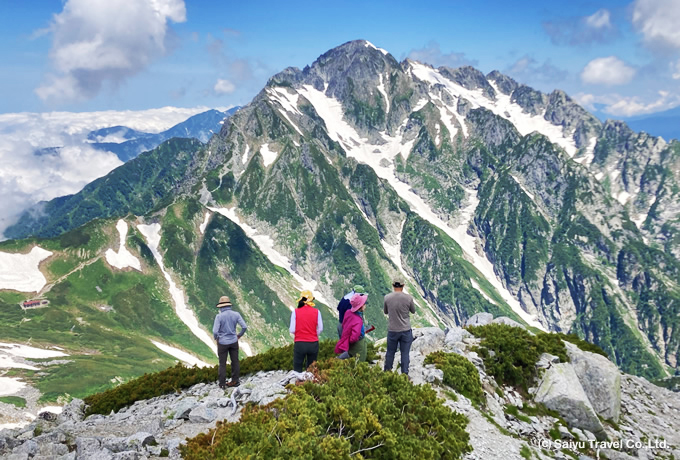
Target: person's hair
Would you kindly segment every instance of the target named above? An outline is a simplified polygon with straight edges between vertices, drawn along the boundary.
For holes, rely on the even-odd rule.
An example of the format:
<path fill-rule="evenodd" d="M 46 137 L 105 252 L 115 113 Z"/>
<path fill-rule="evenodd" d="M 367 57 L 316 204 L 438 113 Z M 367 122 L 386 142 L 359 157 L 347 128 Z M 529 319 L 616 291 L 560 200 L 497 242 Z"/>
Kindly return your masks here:
<path fill-rule="evenodd" d="M 305 303 L 307 299 L 306 297 L 302 297 L 298 303 L 297 309 L 298 308 L 300 308 L 305 305 Z"/>

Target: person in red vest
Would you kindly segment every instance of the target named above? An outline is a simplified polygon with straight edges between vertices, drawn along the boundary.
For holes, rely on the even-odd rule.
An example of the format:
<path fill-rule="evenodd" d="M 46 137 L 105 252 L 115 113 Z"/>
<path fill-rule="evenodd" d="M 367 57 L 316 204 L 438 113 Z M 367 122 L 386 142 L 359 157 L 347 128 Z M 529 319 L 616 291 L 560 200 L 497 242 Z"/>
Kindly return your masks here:
<path fill-rule="evenodd" d="M 319 336 L 323 330 L 323 324 L 320 311 L 314 307 L 314 297 L 311 291 L 306 290 L 301 292 L 297 307 L 291 314 L 290 326 L 289 330 L 294 336 L 294 346 L 293 367 L 296 372 L 301 372 L 317 360 L 319 349 Z"/>

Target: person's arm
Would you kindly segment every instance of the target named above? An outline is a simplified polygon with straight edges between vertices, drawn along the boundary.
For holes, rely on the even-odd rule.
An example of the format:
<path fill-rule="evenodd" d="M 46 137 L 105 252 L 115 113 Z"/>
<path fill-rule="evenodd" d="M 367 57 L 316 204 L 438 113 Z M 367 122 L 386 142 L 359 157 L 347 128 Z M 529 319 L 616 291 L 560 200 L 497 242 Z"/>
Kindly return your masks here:
<path fill-rule="evenodd" d="M 318 311 L 317 331 L 317 333 L 318 336 L 322 333 L 323 329 L 323 324 L 322 317 L 320 311 Z"/>
<path fill-rule="evenodd" d="M 241 330 L 239 334 L 237 334 L 237 339 L 240 339 L 245 333 L 247 329 L 247 326 L 241 315 L 239 314 L 238 320 L 238 324 L 241 326 Z"/>
<path fill-rule="evenodd" d="M 361 332 L 362 322 L 358 321 L 353 324 L 352 324 L 350 336 L 349 340 L 350 344 L 357 342 L 361 337 Z"/>
<path fill-rule="evenodd" d="M 296 326 L 296 319 L 295 310 L 293 310 L 291 314 L 291 317 L 289 331 L 291 334 L 295 334 Z"/>
<path fill-rule="evenodd" d="M 412 296 L 410 300 L 409 310 L 411 313 L 415 313 L 415 306 Z"/>
<path fill-rule="evenodd" d="M 220 326 L 219 314 L 215 318 L 213 328 L 213 335 L 215 340 L 217 341 L 218 339 L 218 334 Z"/>
<path fill-rule="evenodd" d="M 388 312 L 388 308 L 385 300 L 384 302 L 384 314 L 386 314 L 387 316 Z"/>

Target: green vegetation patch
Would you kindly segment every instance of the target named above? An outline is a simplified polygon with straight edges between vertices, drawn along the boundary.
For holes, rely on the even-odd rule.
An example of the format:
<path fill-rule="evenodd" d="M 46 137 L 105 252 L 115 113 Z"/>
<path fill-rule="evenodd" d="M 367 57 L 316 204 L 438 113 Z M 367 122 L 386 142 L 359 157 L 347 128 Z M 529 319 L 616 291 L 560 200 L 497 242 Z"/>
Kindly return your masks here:
<path fill-rule="evenodd" d="M 484 400 L 484 396 L 478 371 L 472 363 L 464 357 L 455 353 L 447 353 L 440 351 L 428 354 L 424 362 L 426 364 L 433 364 L 444 372 L 444 384 L 448 385 L 480 406 Z"/>
<path fill-rule="evenodd" d="M 597 345 L 588 342 L 580 338 L 578 335 L 574 334 L 555 333 L 553 334 L 559 336 L 563 340 L 571 343 L 575 345 L 583 351 L 595 353 L 603 356 L 609 358 L 606 352 L 602 348 Z"/>
<path fill-rule="evenodd" d="M 188 368 L 179 363 L 175 366 L 159 372 L 147 374 L 109 390 L 86 397 L 84 401 L 89 406 L 86 411 L 86 415 L 97 414 L 109 414 L 112 410 L 116 412 L 122 408 L 130 405 L 137 401 L 177 392 L 199 383 L 208 383 L 217 381 L 217 366 L 205 368 Z M 240 360 L 240 371 L 242 375 L 263 371 L 278 370 L 293 370 L 293 344 L 283 347 L 271 349 L 266 352 Z M 335 341 L 328 340 L 320 342 L 319 353 L 319 360 L 329 358 L 334 356 Z M 371 361 L 378 358 L 373 344 L 369 342 L 367 349 L 367 359 Z M 230 365 L 227 365 L 227 374 L 230 374 Z"/>
<path fill-rule="evenodd" d="M 472 450 L 466 428 L 468 421 L 466 417 L 450 410 L 429 386 L 414 386 L 404 376 L 352 361 L 327 360 L 318 363 L 318 368 L 313 367 L 316 381 L 290 387 L 293 393 L 266 406 L 250 406 L 246 408 L 239 422 L 219 425 L 216 429 L 189 440 L 186 446 L 180 447 L 184 459 L 263 458 L 295 459 L 299 458 L 322 459 L 374 458 L 385 459 L 456 459 Z"/>
<path fill-rule="evenodd" d="M 493 376 L 499 385 L 509 385 L 525 392 L 536 376 L 535 364 L 542 353 L 548 353 L 558 356 L 561 362 L 568 362 L 569 360 L 564 343 L 557 334 L 541 333 L 534 335 L 523 329 L 502 324 L 490 324 L 482 326 L 474 326 L 467 328 L 471 333 L 483 339 L 480 344 L 479 353 L 484 360 L 486 371 Z"/>
<path fill-rule="evenodd" d="M 0 402 L 1 402 L 14 405 L 17 407 L 22 408 L 26 407 L 26 401 L 24 398 L 15 396 L 3 396 L 1 397 L 0 398 Z"/>

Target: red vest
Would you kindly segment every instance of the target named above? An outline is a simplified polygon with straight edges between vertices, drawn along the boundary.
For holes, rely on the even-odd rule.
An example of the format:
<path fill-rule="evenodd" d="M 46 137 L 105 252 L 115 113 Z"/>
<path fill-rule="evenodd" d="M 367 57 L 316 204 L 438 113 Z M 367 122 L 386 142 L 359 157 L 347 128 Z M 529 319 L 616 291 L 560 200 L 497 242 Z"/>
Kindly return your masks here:
<path fill-rule="evenodd" d="M 296 316 L 294 340 L 296 342 L 314 342 L 318 341 L 317 329 L 318 321 L 318 309 L 306 305 L 300 308 L 296 308 L 295 313 Z"/>

